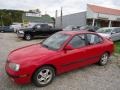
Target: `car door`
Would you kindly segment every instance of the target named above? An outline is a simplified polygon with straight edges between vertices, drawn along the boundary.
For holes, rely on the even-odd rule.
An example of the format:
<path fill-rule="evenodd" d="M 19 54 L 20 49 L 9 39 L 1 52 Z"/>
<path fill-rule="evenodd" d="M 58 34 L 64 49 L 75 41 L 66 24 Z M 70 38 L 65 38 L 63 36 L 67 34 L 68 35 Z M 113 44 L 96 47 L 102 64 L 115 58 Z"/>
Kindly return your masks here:
<path fill-rule="evenodd" d="M 39 24 L 35 25 L 33 31 L 32 29 L 32 33 L 34 36 L 38 36 L 41 28 L 41 26 L 42 25 Z"/>
<path fill-rule="evenodd" d="M 86 58 L 87 56 L 86 62 L 87 60 L 86 64 L 90 64 L 98 62 L 101 56 L 104 52 L 104 48 L 103 39 L 99 36 L 95 34 L 86 34 L 88 44 L 87 42 L 87 44 L 86 51 L 87 55 Z"/>
<path fill-rule="evenodd" d="M 49 28 L 48 24 L 41 24 L 41 29 L 39 33 L 41 34 L 41 32 L 44 36 L 45 35 L 49 34 Z"/>
<path fill-rule="evenodd" d="M 71 50 L 66 50 L 68 51 L 65 50 L 62 52 L 60 60 L 60 64 L 62 68 L 62 69 L 61 73 L 63 71 L 64 72 L 74 69 L 79 68 L 77 67 L 81 67 L 85 65 L 84 62 L 85 58 L 86 60 L 86 55 L 85 50 L 86 52 L 85 47 L 86 49 L 86 43 L 85 39 L 84 34 L 82 35 L 78 35 L 73 37 L 72 40 L 66 45 L 70 45 L 74 48 Z"/>

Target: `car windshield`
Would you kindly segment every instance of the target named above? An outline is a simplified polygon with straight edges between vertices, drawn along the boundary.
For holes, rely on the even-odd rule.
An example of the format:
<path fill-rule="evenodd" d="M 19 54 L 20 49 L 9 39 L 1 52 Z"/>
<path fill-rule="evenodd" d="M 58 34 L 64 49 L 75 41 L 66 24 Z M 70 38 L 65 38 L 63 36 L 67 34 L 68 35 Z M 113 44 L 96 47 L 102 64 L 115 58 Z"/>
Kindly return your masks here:
<path fill-rule="evenodd" d="M 60 49 L 60 48 L 64 43 L 70 36 L 71 35 L 61 33 L 57 33 L 53 35 L 46 39 L 46 40 L 42 42 L 42 46 L 43 46 L 50 49 L 56 50 Z"/>
<path fill-rule="evenodd" d="M 97 30 L 97 33 L 111 33 L 111 29 L 107 28 L 101 28 Z"/>

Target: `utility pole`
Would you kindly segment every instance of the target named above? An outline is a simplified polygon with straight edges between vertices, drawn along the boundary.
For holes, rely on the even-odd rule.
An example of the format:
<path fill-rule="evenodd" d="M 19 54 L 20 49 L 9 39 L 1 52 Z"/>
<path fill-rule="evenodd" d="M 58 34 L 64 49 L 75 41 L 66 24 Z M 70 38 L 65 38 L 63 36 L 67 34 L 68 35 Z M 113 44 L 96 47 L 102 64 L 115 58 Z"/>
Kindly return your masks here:
<path fill-rule="evenodd" d="M 55 19 L 57 19 L 58 11 L 56 9 L 55 14 Z"/>
<path fill-rule="evenodd" d="M 61 28 L 63 28 L 63 17 L 62 6 L 61 9 Z"/>
<path fill-rule="evenodd" d="M 54 27 L 56 27 L 56 24 L 58 12 L 56 9 L 55 14 L 55 18 L 54 23 Z"/>

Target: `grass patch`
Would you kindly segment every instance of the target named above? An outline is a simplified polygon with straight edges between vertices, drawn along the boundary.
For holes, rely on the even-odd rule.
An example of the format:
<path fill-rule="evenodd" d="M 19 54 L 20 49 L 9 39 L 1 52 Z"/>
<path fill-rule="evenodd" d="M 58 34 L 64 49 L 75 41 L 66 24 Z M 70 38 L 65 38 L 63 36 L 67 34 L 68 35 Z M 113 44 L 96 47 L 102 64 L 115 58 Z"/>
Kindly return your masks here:
<path fill-rule="evenodd" d="M 115 42 L 115 52 L 120 54 L 120 41 L 116 41 L 118 42 Z"/>

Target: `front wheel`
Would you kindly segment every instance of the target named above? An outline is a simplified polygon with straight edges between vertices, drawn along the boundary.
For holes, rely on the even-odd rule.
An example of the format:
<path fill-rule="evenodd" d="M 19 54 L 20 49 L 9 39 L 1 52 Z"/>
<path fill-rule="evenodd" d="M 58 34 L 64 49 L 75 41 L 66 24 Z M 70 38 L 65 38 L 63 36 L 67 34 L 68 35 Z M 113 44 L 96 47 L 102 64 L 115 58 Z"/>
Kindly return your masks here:
<path fill-rule="evenodd" d="M 99 63 L 99 65 L 103 66 L 106 65 L 109 59 L 109 54 L 108 53 L 104 53 L 101 57 Z"/>
<path fill-rule="evenodd" d="M 51 83 L 55 75 L 55 73 L 54 68 L 53 68 L 49 66 L 46 66 L 39 68 L 35 73 L 33 76 L 32 81 L 35 85 L 39 87 L 43 87 Z"/>
<path fill-rule="evenodd" d="M 25 40 L 29 41 L 30 39 L 31 41 L 32 37 L 30 34 L 26 34 L 25 36 Z"/>

